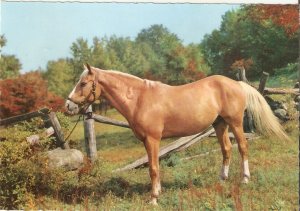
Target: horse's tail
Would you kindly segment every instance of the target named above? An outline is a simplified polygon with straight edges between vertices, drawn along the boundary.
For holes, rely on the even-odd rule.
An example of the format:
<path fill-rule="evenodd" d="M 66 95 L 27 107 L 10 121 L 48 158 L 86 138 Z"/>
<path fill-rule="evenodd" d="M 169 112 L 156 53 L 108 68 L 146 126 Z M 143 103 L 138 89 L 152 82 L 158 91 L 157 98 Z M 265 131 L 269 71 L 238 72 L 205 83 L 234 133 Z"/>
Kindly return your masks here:
<path fill-rule="evenodd" d="M 274 135 L 282 139 L 286 139 L 288 140 L 289 138 L 283 129 L 277 118 L 273 113 L 271 109 L 266 101 L 262 95 L 254 88 L 247 84 L 243 82 L 239 82 L 246 94 L 246 109 L 252 114 L 254 122 L 254 124 L 259 133 L 269 136 L 270 136 Z"/>

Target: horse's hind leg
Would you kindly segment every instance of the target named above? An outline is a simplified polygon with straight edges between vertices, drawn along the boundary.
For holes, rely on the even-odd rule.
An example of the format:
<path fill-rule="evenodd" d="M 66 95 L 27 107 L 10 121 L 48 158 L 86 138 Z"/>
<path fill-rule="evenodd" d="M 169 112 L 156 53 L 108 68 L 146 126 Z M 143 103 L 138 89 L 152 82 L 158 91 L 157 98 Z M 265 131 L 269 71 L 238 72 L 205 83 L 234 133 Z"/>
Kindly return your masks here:
<path fill-rule="evenodd" d="M 231 153 L 232 145 L 229 139 L 228 130 L 228 125 L 224 120 L 224 119 L 220 117 L 219 116 L 215 122 L 214 122 L 213 126 L 216 132 L 217 137 L 219 142 L 220 143 L 223 156 L 223 163 L 220 175 L 220 177 L 222 180 L 226 180 L 228 177 L 229 168 L 231 156 Z"/>
<path fill-rule="evenodd" d="M 242 121 L 242 117 L 238 119 L 237 119 L 234 121 L 229 122 L 230 127 L 232 131 L 233 132 L 238 144 L 239 151 L 241 155 L 242 159 L 243 173 L 243 178 L 242 182 L 247 184 L 250 178 L 250 173 L 248 163 L 248 143 L 245 137 L 243 127 Z"/>

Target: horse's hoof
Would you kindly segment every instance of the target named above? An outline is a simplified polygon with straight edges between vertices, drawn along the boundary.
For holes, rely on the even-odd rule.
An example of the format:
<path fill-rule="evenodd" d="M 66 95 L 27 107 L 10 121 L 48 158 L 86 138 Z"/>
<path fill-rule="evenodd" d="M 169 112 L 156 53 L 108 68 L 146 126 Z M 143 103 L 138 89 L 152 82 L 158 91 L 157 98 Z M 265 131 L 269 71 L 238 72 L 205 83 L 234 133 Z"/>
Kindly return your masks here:
<path fill-rule="evenodd" d="M 245 176 L 244 175 L 242 182 L 244 184 L 248 184 L 249 182 L 249 177 Z"/>
<path fill-rule="evenodd" d="M 229 179 L 228 178 L 228 177 L 223 175 L 220 175 L 220 181 L 224 182 Z"/>
<path fill-rule="evenodd" d="M 151 198 L 148 202 L 148 204 L 156 206 L 158 205 L 157 200 L 157 198 Z"/>

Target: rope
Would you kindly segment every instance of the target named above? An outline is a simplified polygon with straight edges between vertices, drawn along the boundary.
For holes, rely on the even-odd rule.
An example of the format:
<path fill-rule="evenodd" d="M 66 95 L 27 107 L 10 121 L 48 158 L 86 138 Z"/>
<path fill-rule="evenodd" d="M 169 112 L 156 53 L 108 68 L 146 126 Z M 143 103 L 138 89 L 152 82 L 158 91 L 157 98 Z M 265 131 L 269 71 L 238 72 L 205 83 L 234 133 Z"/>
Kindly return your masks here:
<path fill-rule="evenodd" d="M 65 141 L 66 144 L 68 139 L 69 138 L 75 129 L 78 123 L 83 115 L 79 115 L 79 117 L 76 122 L 69 134 L 66 138 Z"/>

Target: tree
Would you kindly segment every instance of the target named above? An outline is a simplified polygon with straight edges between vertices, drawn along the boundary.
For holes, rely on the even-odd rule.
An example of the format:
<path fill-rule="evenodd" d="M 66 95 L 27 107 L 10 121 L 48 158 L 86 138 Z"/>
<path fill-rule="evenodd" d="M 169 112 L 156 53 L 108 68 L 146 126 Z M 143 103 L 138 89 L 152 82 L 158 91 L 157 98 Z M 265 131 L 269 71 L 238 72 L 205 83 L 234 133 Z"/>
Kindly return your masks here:
<path fill-rule="evenodd" d="M 51 108 L 55 111 L 63 108 L 65 100 L 48 91 L 46 81 L 44 80 L 39 72 L 30 72 L 13 79 L 8 79 L 0 81 L 1 94 L 0 97 L 0 118 L 4 118 L 25 113 L 39 109 L 45 106 Z"/>
<path fill-rule="evenodd" d="M 151 27 L 142 30 L 137 36 L 136 41 L 138 44 L 142 44 L 149 46 L 152 50 L 153 53 L 151 59 L 153 60 L 149 63 L 151 64 L 150 71 L 152 75 L 158 75 L 159 78 L 164 79 L 168 82 L 173 84 L 177 84 L 182 82 L 182 73 L 186 65 L 185 50 L 181 40 L 177 36 L 177 35 L 172 33 L 166 28 L 162 25 L 152 25 Z M 147 58 L 147 56 L 144 57 Z"/>
<path fill-rule="evenodd" d="M 74 75 L 73 82 L 75 83 L 78 79 L 83 70 L 83 65 L 86 63 L 91 63 L 92 59 L 92 48 L 88 45 L 88 41 L 82 38 L 78 38 L 75 42 L 72 43 L 71 47 L 72 57 L 70 60 L 71 63 L 73 67 L 73 77 Z"/>
<path fill-rule="evenodd" d="M 5 79 L 17 77 L 20 73 L 21 65 L 20 61 L 13 55 L 2 55 L 0 59 L 0 79 Z"/>
<path fill-rule="evenodd" d="M 249 68 L 247 76 L 254 78 L 260 75 L 261 71 L 266 71 L 272 74 L 276 68 L 282 67 L 289 63 L 294 62 L 298 56 L 298 49 L 291 46 L 297 46 L 297 39 L 291 37 L 286 34 L 283 28 L 279 27 L 271 22 L 260 24 L 247 15 L 247 11 L 244 7 L 236 11 L 229 11 L 224 16 L 219 30 L 215 30 L 210 34 L 205 36 L 205 37 L 201 44 L 206 62 L 209 64 L 214 72 L 231 76 L 231 67 L 234 62 L 244 59 L 245 60 L 250 59 L 254 62 Z"/>
<path fill-rule="evenodd" d="M 271 21 L 276 25 L 283 28 L 289 37 L 290 36 L 295 36 L 297 31 L 299 30 L 299 10 L 298 5 L 273 5 L 262 4 L 258 5 L 252 5 L 244 6 L 245 9 L 247 13 L 247 16 L 261 24 L 267 24 L 268 21 Z"/>
<path fill-rule="evenodd" d="M 47 70 L 44 75 L 44 77 L 48 82 L 48 90 L 64 98 L 66 98 L 70 92 L 74 84 L 73 81 L 73 69 L 71 64 L 69 60 L 65 59 L 60 59 L 56 61 L 49 61 L 47 65 Z"/>
<path fill-rule="evenodd" d="M 18 76 L 20 74 L 21 64 L 19 60 L 13 55 L 1 55 L 0 60 L 0 79 L 4 79 L 11 78 Z M 6 41 L 7 41 L 4 36 L 5 35 L 1 35 L 0 38 L 0 45 L 1 49 L 6 45 Z M 0 53 L 2 53 L 1 50 Z"/>

